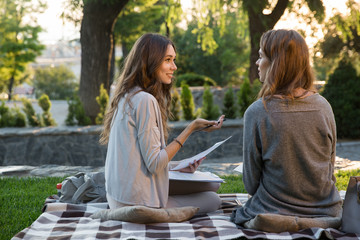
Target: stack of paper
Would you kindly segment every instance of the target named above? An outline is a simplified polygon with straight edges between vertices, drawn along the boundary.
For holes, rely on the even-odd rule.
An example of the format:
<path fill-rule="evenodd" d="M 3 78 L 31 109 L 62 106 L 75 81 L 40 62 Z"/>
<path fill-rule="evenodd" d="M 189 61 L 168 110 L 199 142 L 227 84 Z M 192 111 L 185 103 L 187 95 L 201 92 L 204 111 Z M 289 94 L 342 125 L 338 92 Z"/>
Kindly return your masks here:
<path fill-rule="evenodd" d="M 217 182 L 221 183 L 225 181 L 213 173 L 208 172 L 204 172 L 196 171 L 193 173 L 185 173 L 177 171 L 169 171 L 169 179 L 172 180 L 191 181 L 211 182 Z"/>

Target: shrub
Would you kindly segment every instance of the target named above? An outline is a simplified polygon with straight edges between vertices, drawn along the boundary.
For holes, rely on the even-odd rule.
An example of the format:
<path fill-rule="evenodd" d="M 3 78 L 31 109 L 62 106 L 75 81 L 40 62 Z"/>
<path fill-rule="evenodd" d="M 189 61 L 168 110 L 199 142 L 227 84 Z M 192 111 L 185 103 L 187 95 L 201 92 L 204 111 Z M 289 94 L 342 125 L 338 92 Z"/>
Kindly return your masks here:
<path fill-rule="evenodd" d="M 236 117 L 237 110 L 235 102 L 236 102 L 234 93 L 232 87 L 230 87 L 225 93 L 224 98 L 224 100 L 223 105 L 224 103 L 223 114 L 229 119 L 235 119 Z"/>
<path fill-rule="evenodd" d="M 252 86 L 250 83 L 248 79 L 246 78 L 243 83 L 240 87 L 240 89 L 238 93 L 238 97 L 239 113 L 240 117 L 244 117 L 243 116 L 247 108 L 256 100 L 257 94 L 259 91 L 261 87 L 261 83 L 259 81 L 255 80 Z"/>
<path fill-rule="evenodd" d="M 196 114 L 194 113 L 195 109 L 195 106 L 192 94 L 189 87 L 190 86 L 185 83 L 182 83 L 181 86 L 182 90 L 181 91 L 181 104 L 183 112 L 183 116 L 185 120 L 192 120 L 196 118 Z"/>
<path fill-rule="evenodd" d="M 340 138 L 360 138 L 360 77 L 356 75 L 356 70 L 350 62 L 343 58 L 339 63 L 333 74 L 330 76 L 328 81 L 324 88 L 322 95 L 328 100 L 332 107 L 337 125 L 337 136 Z"/>
<path fill-rule="evenodd" d="M 42 117 L 44 125 L 45 126 L 56 126 L 56 122 L 55 121 L 52 117 L 51 112 L 50 114 L 51 103 L 49 99 L 48 95 L 44 94 L 38 99 L 38 103 L 41 108 L 42 108 L 43 112 Z"/>
<path fill-rule="evenodd" d="M 23 110 L 25 114 L 29 125 L 34 127 L 39 126 L 44 126 L 44 124 L 40 115 L 35 113 L 35 111 L 30 100 L 25 98 L 22 99 L 23 106 L 22 110 Z"/>
<path fill-rule="evenodd" d="M 86 117 L 85 111 L 81 102 L 78 96 L 76 95 L 74 95 L 73 99 L 69 99 L 67 100 L 68 104 L 68 114 L 66 119 L 65 122 L 67 126 L 72 126 L 76 125 L 83 126 L 89 125 L 91 124 L 91 120 L 87 115 Z"/>
<path fill-rule="evenodd" d="M 180 103 L 180 95 L 178 91 L 174 87 L 172 94 L 172 98 L 170 108 L 170 117 L 169 117 L 171 121 L 179 121 L 180 119 L 181 104 Z"/>
<path fill-rule="evenodd" d="M 212 94 L 209 86 L 205 86 L 203 94 L 203 102 L 202 106 L 201 117 L 205 119 L 214 119 L 218 118 L 220 114 L 219 109 L 219 107 L 213 103 L 213 94 Z"/>
<path fill-rule="evenodd" d="M 77 91 L 78 87 L 78 83 L 75 75 L 72 70 L 68 67 L 64 65 L 52 67 L 43 67 L 35 68 L 35 73 L 33 83 L 35 88 L 35 92 L 37 97 L 41 96 L 43 94 L 47 94 L 52 100 L 57 99 L 63 99 L 70 98 Z"/>
<path fill-rule="evenodd" d="M 2 101 L 2 103 L 0 107 L 0 128 L 3 127 L 25 127 L 26 125 L 26 118 L 24 114 L 20 112 L 20 110 L 18 107 L 10 108 L 5 105 L 5 102 Z"/>
<path fill-rule="evenodd" d="M 209 77 L 206 76 L 193 73 L 187 73 L 185 74 L 180 75 L 177 77 L 176 86 L 178 86 L 178 87 L 182 85 L 182 83 L 185 83 L 190 86 L 205 86 L 203 85 L 215 86 L 217 85 L 215 81 Z"/>
<path fill-rule="evenodd" d="M 100 107 L 100 110 L 95 120 L 95 123 L 98 125 L 102 125 L 105 113 L 109 100 L 109 96 L 103 84 L 101 84 L 100 89 L 100 93 L 98 97 L 96 97 L 96 100 Z"/>

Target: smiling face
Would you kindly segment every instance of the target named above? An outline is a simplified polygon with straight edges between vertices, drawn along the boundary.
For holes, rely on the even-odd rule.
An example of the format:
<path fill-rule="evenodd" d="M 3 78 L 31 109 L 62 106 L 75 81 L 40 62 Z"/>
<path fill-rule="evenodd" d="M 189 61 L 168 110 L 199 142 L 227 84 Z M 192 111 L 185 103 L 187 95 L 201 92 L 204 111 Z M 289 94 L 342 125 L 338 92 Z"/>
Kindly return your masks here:
<path fill-rule="evenodd" d="M 263 83 L 265 81 L 267 72 L 270 65 L 270 62 L 268 58 L 260 48 L 259 53 L 259 58 L 256 62 L 256 64 L 258 67 L 258 69 L 260 81 L 261 82 Z"/>
<path fill-rule="evenodd" d="M 173 76 L 173 74 L 176 70 L 177 68 L 175 62 L 176 57 L 176 53 L 172 45 L 168 45 L 168 47 L 164 58 L 162 63 L 159 68 L 156 72 L 156 76 L 158 80 L 164 84 L 171 84 Z"/>

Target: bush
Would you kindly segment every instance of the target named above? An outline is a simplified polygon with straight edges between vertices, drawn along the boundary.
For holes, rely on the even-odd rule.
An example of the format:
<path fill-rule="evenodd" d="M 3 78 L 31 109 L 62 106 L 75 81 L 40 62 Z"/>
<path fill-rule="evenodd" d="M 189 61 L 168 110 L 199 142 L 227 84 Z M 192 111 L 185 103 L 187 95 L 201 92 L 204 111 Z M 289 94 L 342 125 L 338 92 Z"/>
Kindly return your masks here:
<path fill-rule="evenodd" d="M 40 67 L 35 69 L 35 74 L 33 82 L 35 88 L 35 92 L 37 97 L 41 96 L 43 94 L 47 94 L 52 100 L 57 99 L 62 99 L 71 98 L 77 90 L 78 86 L 77 80 L 75 75 L 70 68 L 64 65 L 53 67 Z"/>
<path fill-rule="evenodd" d="M 51 103 L 48 96 L 45 94 L 44 94 L 38 99 L 38 103 L 41 108 L 42 108 L 43 112 L 42 117 L 44 125 L 45 126 L 56 126 L 56 122 L 55 121 L 52 117 L 51 112 L 50 114 Z"/>
<path fill-rule="evenodd" d="M 249 80 L 246 78 L 243 83 L 240 87 L 240 89 L 238 93 L 238 97 L 239 113 L 240 117 L 244 117 L 243 116 L 247 108 L 256 100 L 257 94 L 259 91 L 261 87 L 261 85 L 259 81 L 255 80 L 252 86 L 250 84 Z"/>
<path fill-rule="evenodd" d="M 356 75 L 356 70 L 350 62 L 343 58 L 339 63 L 333 74 L 330 76 L 328 81 L 324 88 L 322 95 L 328 100 L 332 107 L 337 125 L 337 136 L 340 138 L 360 138 L 360 77 Z"/>
<path fill-rule="evenodd" d="M 5 127 L 25 127 L 26 125 L 26 118 L 24 114 L 20 112 L 20 110 L 18 107 L 10 108 L 5 105 L 5 102 L 2 101 L 2 103 L 0 107 L 0 128 Z"/>
<path fill-rule="evenodd" d="M 217 119 L 219 116 L 220 115 L 219 108 L 217 105 L 214 105 L 213 100 L 213 94 L 212 94 L 209 86 L 205 86 L 204 88 L 203 97 L 203 102 L 202 106 L 201 117 L 205 119 Z"/>
<path fill-rule="evenodd" d="M 170 114 L 171 112 L 169 119 L 172 121 L 179 121 L 180 119 L 181 104 L 180 103 L 180 95 L 178 91 L 174 87 L 172 94 L 172 98 L 170 108 Z"/>
<path fill-rule="evenodd" d="M 103 84 L 101 84 L 100 89 L 100 93 L 98 97 L 96 97 L 96 100 L 100 107 L 100 110 L 95 120 L 95 123 L 98 125 L 102 125 L 105 113 L 109 100 L 109 96 Z"/>
<path fill-rule="evenodd" d="M 209 77 L 206 76 L 193 73 L 187 73 L 185 74 L 180 75 L 177 77 L 176 86 L 178 86 L 178 87 L 182 85 L 182 83 L 185 83 L 190 86 L 205 86 L 203 85 L 215 86 L 217 85 L 215 81 Z"/>
<path fill-rule="evenodd" d="M 182 83 L 181 88 L 182 88 L 181 93 L 181 104 L 183 112 L 183 116 L 185 120 L 192 120 L 196 118 L 194 101 L 193 98 L 192 94 L 189 87 L 186 83 Z"/>
<path fill-rule="evenodd" d="M 237 110 L 235 102 L 236 102 L 234 93 L 232 87 L 230 87 L 225 93 L 224 100 L 223 105 L 224 103 L 223 114 L 229 119 L 235 119 L 236 117 Z"/>
<path fill-rule="evenodd" d="M 67 126 L 72 126 L 76 125 L 83 126 L 89 125 L 91 124 L 91 120 L 87 115 L 86 117 L 85 111 L 81 102 L 78 96 L 74 94 L 73 99 L 69 99 L 67 100 L 68 104 L 68 114 L 66 119 L 65 122 Z"/>
<path fill-rule="evenodd" d="M 25 112 L 27 120 L 29 125 L 35 127 L 39 126 L 44 126 L 44 124 L 40 115 L 35 113 L 35 111 L 30 100 L 25 98 L 22 99 L 23 106 L 22 110 Z"/>

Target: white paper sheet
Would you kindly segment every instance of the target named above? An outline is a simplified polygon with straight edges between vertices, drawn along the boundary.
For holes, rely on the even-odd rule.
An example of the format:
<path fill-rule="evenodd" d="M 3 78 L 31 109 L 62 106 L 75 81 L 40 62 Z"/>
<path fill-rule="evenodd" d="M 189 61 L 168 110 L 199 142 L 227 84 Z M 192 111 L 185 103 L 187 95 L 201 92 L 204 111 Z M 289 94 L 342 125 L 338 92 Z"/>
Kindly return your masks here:
<path fill-rule="evenodd" d="M 193 173 L 185 173 L 177 171 L 169 171 L 169 179 L 172 180 L 192 181 L 211 182 L 217 182 L 221 183 L 225 181 L 213 173 L 208 172 L 204 172 L 196 171 Z"/>
<path fill-rule="evenodd" d="M 233 136 L 231 136 L 226 139 L 222 141 L 215 143 L 213 146 L 206 150 L 190 158 L 189 158 L 179 161 L 179 164 L 175 167 L 170 170 L 180 170 L 180 169 L 188 167 L 188 166 L 196 161 L 198 161 L 207 155 L 218 147 L 232 137 Z"/>
<path fill-rule="evenodd" d="M 239 166 L 238 166 L 233 170 L 236 171 L 242 174 L 243 172 L 243 163 L 240 163 Z"/>

